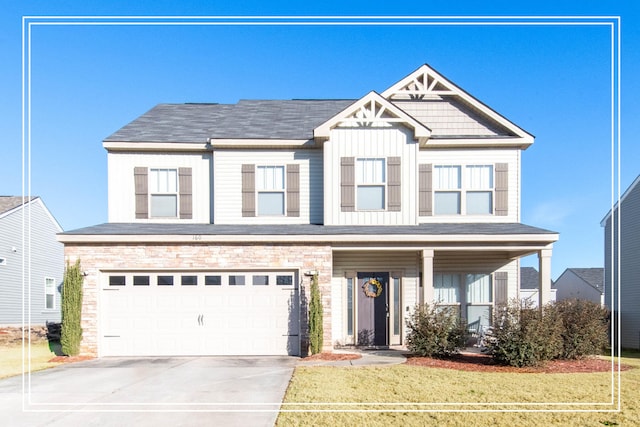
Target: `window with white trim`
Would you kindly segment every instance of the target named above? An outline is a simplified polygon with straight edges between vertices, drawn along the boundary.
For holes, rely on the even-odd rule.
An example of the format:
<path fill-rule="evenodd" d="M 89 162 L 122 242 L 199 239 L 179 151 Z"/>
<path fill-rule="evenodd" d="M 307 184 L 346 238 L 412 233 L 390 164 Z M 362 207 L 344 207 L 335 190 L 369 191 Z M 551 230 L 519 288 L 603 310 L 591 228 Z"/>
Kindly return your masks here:
<path fill-rule="evenodd" d="M 149 169 L 149 176 L 150 213 L 150 217 L 157 218 L 176 218 L 178 214 L 178 173 L 177 169 Z"/>
<path fill-rule="evenodd" d="M 46 277 L 45 280 L 45 309 L 55 309 L 55 296 L 56 288 L 55 279 Z"/>
<path fill-rule="evenodd" d="M 434 215 L 489 215 L 494 213 L 494 165 L 435 165 L 433 169 Z"/>
<path fill-rule="evenodd" d="M 437 306 L 444 307 L 448 306 L 456 309 L 466 319 L 467 323 L 472 324 L 477 327 L 487 328 L 490 325 L 493 305 L 493 297 L 492 276 L 488 274 L 453 274 L 446 273 L 442 274 L 434 274 L 433 287 L 434 285 L 434 300 Z"/>
<path fill-rule="evenodd" d="M 285 166 L 257 166 L 256 171 L 257 212 L 258 216 L 281 216 L 285 215 Z"/>
<path fill-rule="evenodd" d="M 386 206 L 386 200 L 385 196 L 386 190 L 386 170 L 384 158 L 358 158 L 356 161 L 356 196 L 357 210 L 384 210 Z"/>

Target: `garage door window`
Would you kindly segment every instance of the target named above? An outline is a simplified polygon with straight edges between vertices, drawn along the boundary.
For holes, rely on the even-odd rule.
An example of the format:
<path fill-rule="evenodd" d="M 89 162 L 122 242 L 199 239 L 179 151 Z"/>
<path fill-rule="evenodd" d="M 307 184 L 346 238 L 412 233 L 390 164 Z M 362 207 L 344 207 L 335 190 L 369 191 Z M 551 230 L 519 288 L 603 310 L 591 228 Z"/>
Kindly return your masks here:
<path fill-rule="evenodd" d="M 279 275 L 277 276 L 276 277 L 276 285 L 289 286 L 293 285 L 293 277 L 289 275 Z"/>
<path fill-rule="evenodd" d="M 193 275 L 186 275 L 188 276 L 183 275 L 182 277 L 181 275 L 181 285 L 184 286 L 197 286 L 197 276 Z"/>
<path fill-rule="evenodd" d="M 157 279 L 157 285 L 160 286 L 173 286 L 174 282 L 174 277 L 172 276 L 164 275 L 162 276 L 158 276 Z"/>
<path fill-rule="evenodd" d="M 253 285 L 256 286 L 269 285 L 269 276 L 265 275 L 254 275 L 253 278 Z"/>
<path fill-rule="evenodd" d="M 220 286 L 222 283 L 222 279 L 220 275 L 208 275 L 206 276 L 205 277 L 205 286 Z"/>
<path fill-rule="evenodd" d="M 245 276 L 243 275 L 230 275 L 229 278 L 229 286 L 244 286 L 245 284 Z"/>
<path fill-rule="evenodd" d="M 136 286 L 149 286 L 150 284 L 149 276 L 134 276 L 133 279 L 133 285 Z"/>
<path fill-rule="evenodd" d="M 126 276 L 109 276 L 109 286 L 125 286 L 126 282 Z"/>

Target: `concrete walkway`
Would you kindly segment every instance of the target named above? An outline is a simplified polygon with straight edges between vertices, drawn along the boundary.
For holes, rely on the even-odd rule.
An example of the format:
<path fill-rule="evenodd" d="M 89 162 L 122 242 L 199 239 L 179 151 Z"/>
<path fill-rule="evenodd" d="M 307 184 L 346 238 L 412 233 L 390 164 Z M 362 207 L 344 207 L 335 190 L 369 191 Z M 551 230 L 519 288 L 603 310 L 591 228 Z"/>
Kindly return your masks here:
<path fill-rule="evenodd" d="M 341 353 L 352 354 L 359 354 L 361 358 L 350 360 L 308 360 L 302 359 L 298 362 L 298 366 L 340 366 L 344 367 L 351 366 L 373 366 L 392 365 L 404 363 L 406 359 L 405 355 L 410 354 L 405 348 L 390 348 L 386 349 L 363 350 L 359 349 L 337 350 L 332 351 L 337 354 Z"/>

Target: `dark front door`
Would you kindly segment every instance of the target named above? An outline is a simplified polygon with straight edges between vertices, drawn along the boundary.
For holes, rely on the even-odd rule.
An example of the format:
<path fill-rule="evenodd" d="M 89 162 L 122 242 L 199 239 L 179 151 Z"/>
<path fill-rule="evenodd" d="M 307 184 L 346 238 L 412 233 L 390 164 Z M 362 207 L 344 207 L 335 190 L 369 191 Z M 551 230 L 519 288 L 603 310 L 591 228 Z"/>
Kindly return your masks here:
<path fill-rule="evenodd" d="M 357 338 L 357 344 L 364 346 L 388 346 L 388 291 L 389 273 L 358 273 L 357 304 L 358 313 L 357 318 L 358 331 Z"/>

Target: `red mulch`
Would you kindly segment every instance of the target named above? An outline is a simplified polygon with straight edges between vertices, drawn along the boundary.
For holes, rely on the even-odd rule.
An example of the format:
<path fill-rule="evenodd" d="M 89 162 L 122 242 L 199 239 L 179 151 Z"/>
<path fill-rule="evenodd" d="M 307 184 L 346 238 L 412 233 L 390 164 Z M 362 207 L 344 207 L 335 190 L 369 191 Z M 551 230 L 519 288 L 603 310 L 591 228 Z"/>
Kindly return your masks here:
<path fill-rule="evenodd" d="M 339 353 L 324 352 L 316 354 L 304 358 L 303 360 L 308 361 L 315 360 L 332 361 L 349 360 L 360 359 L 361 355 L 353 353 Z"/>
<path fill-rule="evenodd" d="M 490 356 L 485 354 L 466 353 L 457 355 L 449 359 L 437 359 L 424 357 L 408 356 L 407 361 L 407 365 L 452 369 L 467 371 L 492 372 L 548 373 L 577 373 L 610 372 L 612 368 L 611 362 L 606 360 L 595 358 L 587 358 L 576 360 L 556 360 L 550 361 L 539 367 L 528 367 L 520 368 L 508 366 L 503 366 L 494 364 Z M 620 370 L 626 370 L 631 369 L 631 366 L 625 365 L 621 365 Z M 617 363 L 613 368 L 617 370 Z"/>
<path fill-rule="evenodd" d="M 49 360 L 48 362 L 63 363 L 69 363 L 95 359 L 94 358 L 93 356 L 86 356 L 80 355 L 78 356 L 57 356 Z"/>

